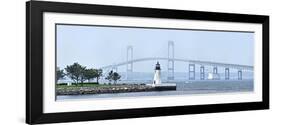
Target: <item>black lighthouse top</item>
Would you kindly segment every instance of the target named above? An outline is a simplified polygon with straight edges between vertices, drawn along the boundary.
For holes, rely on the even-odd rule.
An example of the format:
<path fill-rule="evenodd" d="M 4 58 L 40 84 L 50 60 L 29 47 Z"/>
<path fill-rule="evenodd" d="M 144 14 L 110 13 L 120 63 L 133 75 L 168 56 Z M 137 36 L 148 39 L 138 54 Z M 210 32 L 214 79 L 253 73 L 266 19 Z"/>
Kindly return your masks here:
<path fill-rule="evenodd" d="M 159 62 L 157 62 L 155 69 L 156 70 L 161 70 Z"/>

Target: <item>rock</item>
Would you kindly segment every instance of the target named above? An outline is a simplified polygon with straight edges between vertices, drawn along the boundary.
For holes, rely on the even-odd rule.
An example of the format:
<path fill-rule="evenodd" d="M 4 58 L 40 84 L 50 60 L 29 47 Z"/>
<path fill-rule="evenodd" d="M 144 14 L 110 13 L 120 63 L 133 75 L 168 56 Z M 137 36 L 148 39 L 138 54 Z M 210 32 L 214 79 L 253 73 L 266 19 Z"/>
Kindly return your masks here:
<path fill-rule="evenodd" d="M 57 95 L 75 95 L 92 94 L 99 94 L 112 93 L 116 93 L 133 92 L 143 92 L 152 91 L 156 91 L 155 87 L 147 86 L 144 84 L 118 84 L 116 85 L 103 86 L 85 87 L 75 87 L 57 88 L 56 91 Z"/>

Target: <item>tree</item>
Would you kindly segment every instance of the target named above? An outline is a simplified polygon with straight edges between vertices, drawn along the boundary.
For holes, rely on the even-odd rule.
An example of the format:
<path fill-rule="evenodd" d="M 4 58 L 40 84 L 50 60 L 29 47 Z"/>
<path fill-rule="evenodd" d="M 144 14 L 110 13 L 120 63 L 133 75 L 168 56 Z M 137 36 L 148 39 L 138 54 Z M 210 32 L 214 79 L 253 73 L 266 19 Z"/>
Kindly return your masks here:
<path fill-rule="evenodd" d="M 111 84 L 113 73 L 112 69 L 108 74 L 105 79 L 109 80 L 109 84 L 110 82 Z"/>
<path fill-rule="evenodd" d="M 98 85 L 99 84 L 99 80 L 102 75 L 103 72 L 102 69 L 97 69 L 95 70 L 96 74 L 95 72 L 95 77 L 97 81 Z"/>
<path fill-rule="evenodd" d="M 86 69 L 85 72 L 85 77 L 88 81 L 89 83 L 91 79 L 96 78 L 97 74 L 97 70 L 95 69 Z"/>
<path fill-rule="evenodd" d="M 57 81 L 64 78 L 65 76 L 64 70 L 59 68 L 58 66 L 56 69 L 56 81 Z"/>
<path fill-rule="evenodd" d="M 109 80 L 110 84 L 113 79 L 114 83 L 115 85 L 117 83 L 117 79 L 118 81 L 121 77 L 117 72 L 113 72 L 112 69 L 108 74 L 108 75 L 105 79 Z"/>
<path fill-rule="evenodd" d="M 117 80 L 118 80 L 122 77 L 116 72 L 114 72 L 112 78 L 113 81 L 114 79 L 114 84 L 118 83 L 117 82 Z"/>
<path fill-rule="evenodd" d="M 67 76 L 71 79 L 76 83 L 77 86 L 79 81 L 80 82 L 81 82 L 83 86 L 83 81 L 85 81 L 85 73 L 86 67 L 81 65 L 76 62 L 76 63 L 73 64 L 66 67 L 65 69 L 67 73 Z"/>
<path fill-rule="evenodd" d="M 83 83 L 86 79 L 87 81 L 86 76 L 86 68 L 85 66 L 82 70 L 81 74 L 80 79 L 81 86 L 83 86 Z"/>

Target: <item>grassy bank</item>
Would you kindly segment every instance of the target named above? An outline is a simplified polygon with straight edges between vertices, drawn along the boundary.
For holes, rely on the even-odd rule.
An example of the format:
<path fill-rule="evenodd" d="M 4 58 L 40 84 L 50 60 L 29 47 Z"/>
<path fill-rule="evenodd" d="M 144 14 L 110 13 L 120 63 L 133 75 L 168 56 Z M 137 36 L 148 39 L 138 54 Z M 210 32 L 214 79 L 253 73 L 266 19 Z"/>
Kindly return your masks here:
<path fill-rule="evenodd" d="M 77 84 L 73 84 L 69 86 L 66 84 L 57 84 L 56 87 L 59 88 L 67 88 L 70 87 L 68 88 L 75 87 L 93 87 L 106 86 L 110 86 L 105 84 L 100 84 L 86 83 L 82 83 L 84 84 L 78 83 L 80 84 L 75 85 Z"/>

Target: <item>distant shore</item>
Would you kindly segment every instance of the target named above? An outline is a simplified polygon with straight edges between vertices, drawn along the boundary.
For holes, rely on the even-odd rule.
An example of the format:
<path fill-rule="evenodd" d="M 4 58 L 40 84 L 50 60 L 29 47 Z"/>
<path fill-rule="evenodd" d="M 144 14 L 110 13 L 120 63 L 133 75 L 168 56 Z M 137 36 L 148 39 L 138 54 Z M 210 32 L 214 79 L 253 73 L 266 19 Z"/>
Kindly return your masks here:
<path fill-rule="evenodd" d="M 59 95 L 77 95 L 94 94 L 99 94 L 114 93 L 118 93 L 137 92 L 143 92 L 154 91 L 158 91 L 155 87 L 149 86 L 142 84 L 112 84 L 110 85 L 96 85 L 74 86 L 76 85 L 68 86 L 57 86 L 56 90 L 56 94 Z"/>

